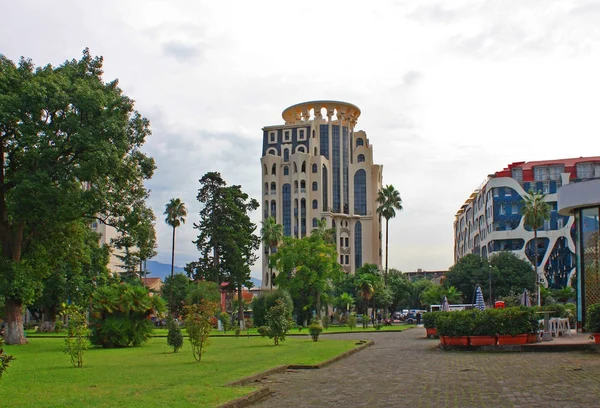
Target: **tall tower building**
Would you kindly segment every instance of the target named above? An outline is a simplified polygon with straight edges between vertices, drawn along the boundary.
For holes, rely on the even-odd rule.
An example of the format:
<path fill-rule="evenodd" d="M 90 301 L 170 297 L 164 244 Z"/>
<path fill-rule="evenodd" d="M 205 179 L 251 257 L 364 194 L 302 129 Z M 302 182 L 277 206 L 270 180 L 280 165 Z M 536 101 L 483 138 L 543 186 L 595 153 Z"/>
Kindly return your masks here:
<path fill-rule="evenodd" d="M 352 273 L 366 262 L 381 266 L 381 223 L 376 211 L 377 207 L 376 198 L 382 184 L 382 166 L 373 163 L 373 150 L 364 131 L 354 131 L 361 110 L 353 104 L 336 101 L 313 101 L 293 105 L 283 111 L 284 124 L 263 127 L 263 145 L 261 162 L 263 219 L 273 216 L 277 223 L 283 225 L 283 235 L 301 238 L 310 234 L 320 220 L 326 220 L 328 228 L 335 228 L 339 261 L 346 273 Z M 269 276 L 268 257 L 270 249 L 264 246 L 262 289 L 270 289 L 273 276 Z"/>

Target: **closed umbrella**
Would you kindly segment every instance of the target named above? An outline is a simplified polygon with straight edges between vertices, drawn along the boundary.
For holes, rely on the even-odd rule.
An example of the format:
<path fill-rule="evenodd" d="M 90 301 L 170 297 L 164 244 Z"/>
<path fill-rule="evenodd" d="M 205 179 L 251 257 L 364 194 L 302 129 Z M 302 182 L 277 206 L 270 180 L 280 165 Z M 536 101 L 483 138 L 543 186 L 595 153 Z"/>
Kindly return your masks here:
<path fill-rule="evenodd" d="M 521 297 L 520 303 L 522 306 L 531 307 L 531 301 L 527 289 L 525 289 Z"/>
<path fill-rule="evenodd" d="M 477 286 L 476 289 L 476 298 L 475 307 L 480 310 L 484 310 L 485 308 L 484 300 L 482 291 L 480 286 Z"/>
<path fill-rule="evenodd" d="M 447 297 L 448 296 L 444 296 L 442 300 L 441 307 L 441 311 L 448 312 L 446 311 L 450 311 L 449 303 Z"/>

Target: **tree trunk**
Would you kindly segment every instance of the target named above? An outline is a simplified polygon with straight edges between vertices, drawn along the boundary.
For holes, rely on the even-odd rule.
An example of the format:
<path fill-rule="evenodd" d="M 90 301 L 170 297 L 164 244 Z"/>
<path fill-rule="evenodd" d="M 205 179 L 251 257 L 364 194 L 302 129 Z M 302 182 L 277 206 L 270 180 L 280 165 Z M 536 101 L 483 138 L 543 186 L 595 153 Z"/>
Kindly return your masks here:
<path fill-rule="evenodd" d="M 54 305 L 49 307 L 44 308 L 43 313 L 43 320 L 38 329 L 41 332 L 55 332 L 55 325 L 57 314 L 57 307 Z"/>
<path fill-rule="evenodd" d="M 6 322 L 4 338 L 6 345 L 27 344 L 27 340 L 24 333 L 22 311 L 23 305 L 21 300 L 6 299 L 5 304 L 5 312 Z"/>
<path fill-rule="evenodd" d="M 386 251 L 385 268 L 384 283 L 386 287 L 387 285 L 388 265 L 388 237 L 389 239 L 388 230 L 388 225 L 389 221 L 386 217 Z"/>
<path fill-rule="evenodd" d="M 174 269 L 175 237 L 175 226 L 173 226 L 172 243 L 172 256 L 170 280 L 169 291 L 169 311 L 171 316 L 173 316 L 173 309 L 172 297 L 173 287 Z"/>
<path fill-rule="evenodd" d="M 537 229 L 534 228 L 534 245 L 535 255 L 534 259 L 535 265 L 534 263 L 534 268 L 536 279 L 537 301 L 537 305 L 541 307 L 541 283 L 539 278 L 538 265 L 538 256 L 539 258 L 538 252 L 537 241 L 538 243 L 537 234 Z"/>
<path fill-rule="evenodd" d="M 244 330 L 245 329 L 244 310 L 243 306 L 244 306 L 243 302 L 242 285 L 238 283 L 238 322 L 240 329 Z"/>
<path fill-rule="evenodd" d="M 321 308 L 321 293 L 322 292 L 318 291 L 316 293 L 316 303 L 315 301 L 316 307 L 316 314 L 319 321 L 320 322 L 322 321 Z"/>

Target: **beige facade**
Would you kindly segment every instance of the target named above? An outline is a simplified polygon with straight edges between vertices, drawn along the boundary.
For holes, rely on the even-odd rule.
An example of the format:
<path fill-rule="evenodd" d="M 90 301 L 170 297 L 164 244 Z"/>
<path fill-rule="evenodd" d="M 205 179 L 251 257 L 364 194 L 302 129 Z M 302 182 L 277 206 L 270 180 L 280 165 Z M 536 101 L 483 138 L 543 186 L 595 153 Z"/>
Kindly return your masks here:
<path fill-rule="evenodd" d="M 381 267 L 381 223 L 376 211 L 376 198 L 382 184 L 382 166 L 373 163 L 373 147 L 364 131 L 354 131 L 356 122 L 361 112 L 359 108 L 349 103 L 334 101 L 314 101 L 293 105 L 282 112 L 284 124 L 264 127 L 261 166 L 263 220 L 272 215 L 283 228 L 284 235 L 300 238 L 310 235 L 319 220 L 327 220 L 327 226 L 336 228 L 336 240 L 340 263 L 346 273 L 352 273 L 363 264 L 372 263 Z M 270 288 L 269 268 L 267 264 L 269 248 L 263 248 L 263 288 Z"/>
<path fill-rule="evenodd" d="M 113 227 L 105 224 L 99 221 L 95 221 L 90 225 L 93 230 L 101 235 L 100 237 L 99 244 L 100 246 L 107 245 L 111 248 L 111 252 L 108 266 L 107 267 L 111 272 L 116 273 L 120 273 L 124 271 L 121 267 L 122 261 L 116 255 L 123 255 L 123 251 L 115 248 L 112 244 L 111 240 L 118 238 L 118 234 L 117 230 Z"/>

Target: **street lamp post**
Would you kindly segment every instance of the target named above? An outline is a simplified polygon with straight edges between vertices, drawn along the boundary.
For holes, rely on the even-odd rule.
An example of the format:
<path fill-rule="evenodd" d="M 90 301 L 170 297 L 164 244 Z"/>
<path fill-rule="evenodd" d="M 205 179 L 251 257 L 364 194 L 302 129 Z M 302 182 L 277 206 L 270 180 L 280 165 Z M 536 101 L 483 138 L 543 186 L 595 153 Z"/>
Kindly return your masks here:
<path fill-rule="evenodd" d="M 491 263 L 488 262 L 488 275 L 489 293 L 489 303 L 491 309 L 492 307 L 492 279 L 492 267 Z"/>

